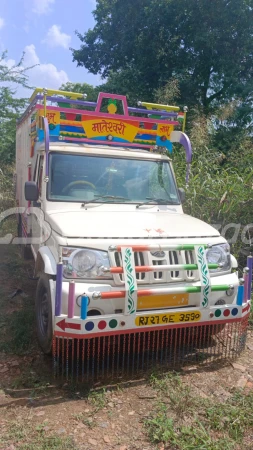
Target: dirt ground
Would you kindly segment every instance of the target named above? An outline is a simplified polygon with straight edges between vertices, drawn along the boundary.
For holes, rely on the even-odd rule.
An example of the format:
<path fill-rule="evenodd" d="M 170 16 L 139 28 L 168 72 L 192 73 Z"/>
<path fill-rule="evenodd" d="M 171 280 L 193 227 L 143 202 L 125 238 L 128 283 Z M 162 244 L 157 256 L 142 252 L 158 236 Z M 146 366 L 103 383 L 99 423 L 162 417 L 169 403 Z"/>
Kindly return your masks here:
<path fill-rule="evenodd" d="M 37 346 L 34 325 L 33 302 L 37 283 L 27 278 L 31 272 L 31 263 L 22 263 L 18 247 L 13 245 L 8 246 L 0 245 L 0 305 L 1 309 L 0 322 L 0 450 L 65 449 L 87 450 L 97 449 L 109 450 L 194 449 L 211 450 L 231 448 L 240 449 L 253 449 L 253 431 L 249 405 L 253 388 L 253 332 L 249 331 L 246 349 L 234 365 L 228 364 L 216 370 L 201 370 L 196 366 L 189 367 L 178 373 L 149 374 L 140 380 L 131 380 L 123 385 L 119 383 L 113 386 L 77 386 L 52 378 L 52 359 L 43 355 Z M 18 288 L 17 296 L 10 298 Z M 232 412 L 235 416 L 230 420 Z"/>

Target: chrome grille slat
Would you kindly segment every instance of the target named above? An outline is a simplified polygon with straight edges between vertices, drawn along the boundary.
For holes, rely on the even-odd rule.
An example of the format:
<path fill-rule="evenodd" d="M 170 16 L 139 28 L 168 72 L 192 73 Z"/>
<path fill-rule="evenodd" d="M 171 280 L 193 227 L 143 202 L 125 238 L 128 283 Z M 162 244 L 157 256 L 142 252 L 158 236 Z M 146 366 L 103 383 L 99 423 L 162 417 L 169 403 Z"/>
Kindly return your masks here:
<path fill-rule="evenodd" d="M 135 265 L 138 267 L 139 266 L 143 266 L 144 264 L 144 256 L 142 252 L 134 252 Z M 136 273 L 136 278 L 138 280 L 136 281 L 145 279 L 145 273 L 141 272 L 143 273 Z"/>
<path fill-rule="evenodd" d="M 153 272 L 154 279 L 157 280 L 161 281 L 165 281 L 165 272 L 157 271 L 158 272 Z M 152 260 L 152 265 L 157 265 L 157 266 L 161 265 L 165 265 L 167 264 L 167 260 L 165 259 L 161 260 L 161 259 Z"/>
<path fill-rule="evenodd" d="M 172 251 L 166 251 L 164 256 L 160 257 L 153 256 L 150 252 L 134 252 L 135 266 L 155 265 L 182 264 L 196 264 L 196 260 L 194 251 L 178 251 L 174 250 Z M 158 270 L 154 272 L 146 272 L 136 273 L 137 284 L 157 284 L 177 282 L 188 281 L 190 282 L 199 280 L 198 272 L 186 270 L 177 271 L 177 270 L 162 272 Z M 111 266 L 122 267 L 122 256 L 120 252 L 110 252 Z M 114 274 L 113 278 L 116 285 L 123 285 L 125 281 L 123 274 Z"/>
<path fill-rule="evenodd" d="M 186 264 L 193 264 L 195 263 L 194 256 L 193 252 L 189 251 L 185 251 L 185 260 Z M 194 279 L 194 272 L 192 271 L 187 271 L 187 277 L 191 278 L 193 277 Z"/>
<path fill-rule="evenodd" d="M 168 252 L 169 260 L 169 264 L 179 264 L 179 261 L 178 252 L 174 251 L 170 251 Z M 179 271 L 172 271 L 170 272 L 171 278 L 172 280 L 179 278 Z"/>

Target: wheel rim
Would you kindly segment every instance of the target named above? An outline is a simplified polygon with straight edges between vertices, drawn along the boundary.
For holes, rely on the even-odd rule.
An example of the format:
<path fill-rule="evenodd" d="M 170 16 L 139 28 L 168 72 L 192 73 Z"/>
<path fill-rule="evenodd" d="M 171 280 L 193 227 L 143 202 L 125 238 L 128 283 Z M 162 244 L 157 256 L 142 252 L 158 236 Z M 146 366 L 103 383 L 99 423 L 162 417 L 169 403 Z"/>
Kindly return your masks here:
<path fill-rule="evenodd" d="M 44 292 L 39 305 L 39 313 L 38 317 L 39 321 L 39 326 L 40 330 L 44 337 L 45 336 L 46 336 L 48 331 L 49 317 L 49 307 L 48 296 L 46 292 Z"/>

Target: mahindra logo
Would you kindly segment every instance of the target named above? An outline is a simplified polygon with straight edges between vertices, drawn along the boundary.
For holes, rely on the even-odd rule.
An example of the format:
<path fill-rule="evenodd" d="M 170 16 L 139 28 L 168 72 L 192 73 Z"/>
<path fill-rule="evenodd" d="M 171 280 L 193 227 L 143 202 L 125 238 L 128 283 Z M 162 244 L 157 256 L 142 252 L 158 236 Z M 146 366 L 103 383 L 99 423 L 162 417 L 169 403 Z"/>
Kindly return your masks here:
<path fill-rule="evenodd" d="M 151 255 L 154 256 L 158 258 L 164 258 L 165 256 L 165 252 L 163 251 L 154 251 L 156 252 L 151 252 Z"/>

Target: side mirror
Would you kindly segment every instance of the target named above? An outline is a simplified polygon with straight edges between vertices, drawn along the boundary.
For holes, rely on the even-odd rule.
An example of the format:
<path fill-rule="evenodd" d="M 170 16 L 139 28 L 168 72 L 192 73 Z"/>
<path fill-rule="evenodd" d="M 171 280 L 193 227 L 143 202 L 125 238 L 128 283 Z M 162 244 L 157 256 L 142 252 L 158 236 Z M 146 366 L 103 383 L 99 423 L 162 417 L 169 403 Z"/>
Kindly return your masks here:
<path fill-rule="evenodd" d="M 32 201 L 37 202 L 37 201 L 39 197 L 39 193 L 37 183 L 33 181 L 28 181 L 26 182 L 25 183 L 25 199 L 28 201 Z"/>
<path fill-rule="evenodd" d="M 182 205 L 185 201 L 186 197 L 185 190 L 182 188 L 178 188 L 179 195 Z"/>

